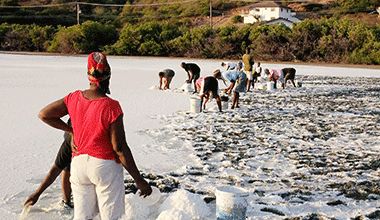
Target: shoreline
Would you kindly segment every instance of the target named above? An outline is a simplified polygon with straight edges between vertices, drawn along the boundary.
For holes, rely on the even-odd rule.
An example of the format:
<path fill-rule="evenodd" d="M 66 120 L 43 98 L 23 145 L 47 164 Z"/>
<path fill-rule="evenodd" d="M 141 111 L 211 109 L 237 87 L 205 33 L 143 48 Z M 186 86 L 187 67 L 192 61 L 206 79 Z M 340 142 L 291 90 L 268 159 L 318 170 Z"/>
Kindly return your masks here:
<path fill-rule="evenodd" d="M 376 69 L 380 69 L 380 65 L 353 64 L 337 63 L 312 62 L 296 62 L 298 61 L 292 62 L 270 61 L 264 61 L 258 60 L 262 63 L 277 64 L 290 64 L 299 65 L 312 66 L 337 67 L 355 68 Z M 22 55 L 26 55 L 53 56 L 57 56 L 78 57 L 87 57 L 87 54 L 68 54 L 58 53 L 40 52 L 18 51 L 0 51 L 0 54 Z M 198 60 L 213 60 L 217 61 L 236 60 L 234 59 L 216 59 L 212 58 L 208 59 L 203 58 L 183 57 L 174 57 L 152 56 L 138 56 L 108 55 L 108 56 L 117 58 L 120 57 L 124 58 L 128 57 L 133 58 L 141 58 L 160 59 L 164 59 L 168 58 L 185 60 L 183 59 Z"/>

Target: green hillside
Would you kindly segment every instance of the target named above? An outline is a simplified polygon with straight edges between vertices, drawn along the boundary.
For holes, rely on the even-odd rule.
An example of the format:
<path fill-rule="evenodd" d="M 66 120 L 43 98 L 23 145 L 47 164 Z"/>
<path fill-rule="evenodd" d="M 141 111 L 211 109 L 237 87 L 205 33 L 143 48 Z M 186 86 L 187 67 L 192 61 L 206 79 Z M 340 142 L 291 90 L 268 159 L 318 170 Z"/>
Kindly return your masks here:
<path fill-rule="evenodd" d="M 80 21 L 92 20 L 104 23 L 110 23 L 121 26 L 127 23 L 134 23 L 144 21 L 152 21 L 172 19 L 175 20 L 190 19 L 193 24 L 197 26 L 208 22 L 208 17 L 210 13 L 210 0 L 89 0 L 80 2 Z M 77 9 L 74 1 L 54 0 L 23 0 L 19 1 L 15 0 L 0 0 L 0 6 L 17 6 L 14 8 L 0 8 L 0 22 L 27 24 L 72 25 L 77 24 Z M 306 1 L 283 0 L 279 2 L 285 6 L 288 6 L 296 12 L 300 18 L 314 18 L 338 16 L 350 15 L 358 13 L 367 13 L 368 17 L 364 16 L 359 17 L 365 22 L 374 22 L 368 18 L 375 9 L 376 4 L 380 4 L 377 0 L 348 0 Z M 216 21 L 224 20 L 222 23 L 229 18 L 240 14 L 241 10 L 256 2 L 251 0 L 211 0 L 212 11 L 212 15 L 216 17 Z"/>
<path fill-rule="evenodd" d="M 380 65 L 380 18 L 376 10 L 378 0 L 346 0 L 304 1 L 284 0 L 279 3 L 292 9 L 302 21 L 291 28 L 284 25 L 266 25 L 262 23 L 243 24 L 240 14 L 255 2 L 250 0 L 173 0 L 85 1 L 79 3 L 60 0 L 38 0 L 28 1 L 0 0 L 0 50 L 13 51 L 37 51 L 63 53 L 86 53 L 97 50 L 116 55 L 189 57 L 206 58 L 240 58 L 243 51 L 247 48 L 252 48 L 255 57 L 260 60 L 369 64 Z"/>

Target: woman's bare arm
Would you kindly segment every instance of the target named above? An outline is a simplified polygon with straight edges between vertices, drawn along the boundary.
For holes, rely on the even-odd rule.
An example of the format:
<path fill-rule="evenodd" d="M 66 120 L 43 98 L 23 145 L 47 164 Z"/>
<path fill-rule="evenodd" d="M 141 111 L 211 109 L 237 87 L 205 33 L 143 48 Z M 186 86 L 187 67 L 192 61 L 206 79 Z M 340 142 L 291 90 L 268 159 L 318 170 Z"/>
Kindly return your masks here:
<path fill-rule="evenodd" d="M 63 99 L 59 99 L 59 100 L 53 102 L 44 107 L 39 113 L 39 117 L 42 121 L 51 126 L 58 129 L 68 132 L 72 132 L 72 128 L 64 122 L 61 118 L 62 117 L 68 114 L 68 111 Z"/>
<path fill-rule="evenodd" d="M 124 130 L 123 119 L 122 115 L 113 123 L 112 123 L 110 128 L 111 134 L 111 142 L 114 150 L 118 157 L 121 163 L 128 172 L 132 177 L 136 183 L 137 187 L 141 190 L 141 195 L 147 196 L 151 194 L 152 190 L 148 183 L 144 179 L 140 174 L 139 170 L 138 170 L 136 165 L 132 154 L 127 144 Z"/>

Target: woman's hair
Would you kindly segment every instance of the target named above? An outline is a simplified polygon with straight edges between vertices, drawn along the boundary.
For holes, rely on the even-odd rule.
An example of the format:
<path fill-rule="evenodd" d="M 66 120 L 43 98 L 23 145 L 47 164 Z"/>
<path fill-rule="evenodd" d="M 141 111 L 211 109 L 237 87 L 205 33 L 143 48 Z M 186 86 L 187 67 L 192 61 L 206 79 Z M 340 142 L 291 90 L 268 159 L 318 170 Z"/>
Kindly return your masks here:
<path fill-rule="evenodd" d="M 265 68 L 267 69 L 264 69 L 264 73 L 268 75 L 270 74 L 269 69 Z"/>
<path fill-rule="evenodd" d="M 99 87 L 98 85 L 99 90 L 106 94 L 110 94 L 109 86 L 110 82 L 110 79 L 109 79 L 99 82 Z"/>

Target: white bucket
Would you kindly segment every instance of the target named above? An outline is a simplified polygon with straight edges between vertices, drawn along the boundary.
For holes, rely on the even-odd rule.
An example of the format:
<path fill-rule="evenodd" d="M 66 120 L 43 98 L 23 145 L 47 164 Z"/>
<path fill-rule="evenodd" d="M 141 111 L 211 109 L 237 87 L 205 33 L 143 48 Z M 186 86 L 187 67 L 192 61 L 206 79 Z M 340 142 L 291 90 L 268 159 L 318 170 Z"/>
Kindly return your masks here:
<path fill-rule="evenodd" d="M 195 113 L 199 113 L 201 110 L 201 99 L 197 96 L 191 96 L 190 99 L 190 112 Z"/>
<path fill-rule="evenodd" d="M 152 192 L 150 196 L 144 197 L 140 196 L 140 190 L 137 191 L 135 195 L 137 199 L 136 199 L 139 203 L 144 205 L 145 206 L 151 206 L 155 204 L 160 200 L 161 196 L 161 194 L 158 188 L 156 187 L 150 187 L 152 188 Z"/>
<path fill-rule="evenodd" d="M 190 83 L 186 83 L 182 85 L 180 89 L 181 90 L 185 92 L 189 93 L 194 91 L 192 87 L 192 84 Z"/>
<path fill-rule="evenodd" d="M 232 186 L 225 186 L 221 187 L 217 187 L 215 192 L 216 198 L 216 220 L 246 220 L 246 212 L 248 204 L 246 198 L 249 195 L 247 191 L 241 188 Z"/>
<path fill-rule="evenodd" d="M 228 101 L 224 101 L 220 102 L 222 103 L 222 110 L 227 110 L 228 108 Z"/>
<path fill-rule="evenodd" d="M 274 82 L 270 81 L 271 82 L 267 82 L 267 91 L 270 91 L 275 90 L 274 86 Z"/>

